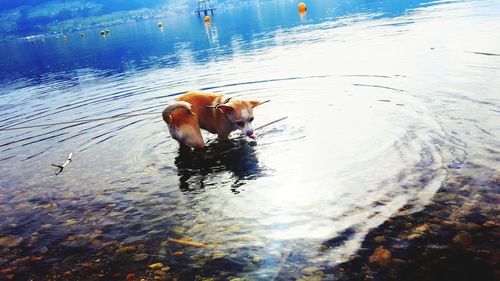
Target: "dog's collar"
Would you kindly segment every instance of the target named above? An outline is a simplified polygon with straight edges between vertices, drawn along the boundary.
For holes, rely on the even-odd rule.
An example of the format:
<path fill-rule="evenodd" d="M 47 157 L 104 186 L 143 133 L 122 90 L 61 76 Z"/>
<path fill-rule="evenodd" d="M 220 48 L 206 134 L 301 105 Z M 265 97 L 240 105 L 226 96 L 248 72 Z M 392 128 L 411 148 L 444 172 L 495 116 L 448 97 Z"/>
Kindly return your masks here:
<path fill-rule="evenodd" d="M 225 99 L 222 103 L 218 103 L 215 105 L 205 106 L 205 108 L 211 108 L 220 109 L 220 105 L 225 104 L 226 104 L 233 98 L 229 97 Z"/>

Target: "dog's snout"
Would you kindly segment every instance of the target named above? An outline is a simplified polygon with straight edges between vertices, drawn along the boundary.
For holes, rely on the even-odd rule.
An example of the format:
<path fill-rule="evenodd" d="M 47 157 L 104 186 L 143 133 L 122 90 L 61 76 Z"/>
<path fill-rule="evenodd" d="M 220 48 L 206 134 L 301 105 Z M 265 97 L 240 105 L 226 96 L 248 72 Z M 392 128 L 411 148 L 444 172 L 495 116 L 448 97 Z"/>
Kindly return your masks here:
<path fill-rule="evenodd" d="M 250 137 L 251 136 L 255 133 L 254 132 L 253 130 L 248 130 L 245 132 L 246 136 Z"/>

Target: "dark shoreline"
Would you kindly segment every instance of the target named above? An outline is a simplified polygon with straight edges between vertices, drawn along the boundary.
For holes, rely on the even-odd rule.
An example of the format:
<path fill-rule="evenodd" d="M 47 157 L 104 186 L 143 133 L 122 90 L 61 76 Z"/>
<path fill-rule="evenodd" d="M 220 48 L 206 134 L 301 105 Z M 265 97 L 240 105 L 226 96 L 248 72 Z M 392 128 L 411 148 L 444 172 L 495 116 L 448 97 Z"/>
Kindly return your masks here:
<path fill-rule="evenodd" d="M 499 226 L 500 210 L 500 177 L 494 174 L 485 179 L 479 180 L 473 176 L 449 175 L 445 182 L 433 197 L 430 203 L 421 210 L 411 213 L 412 205 L 405 206 L 379 226 L 371 230 L 364 239 L 360 248 L 350 260 L 341 264 L 334 269 L 326 272 L 336 280 L 413 280 L 417 281 L 434 280 L 478 280 L 500 280 L 500 230 Z"/>

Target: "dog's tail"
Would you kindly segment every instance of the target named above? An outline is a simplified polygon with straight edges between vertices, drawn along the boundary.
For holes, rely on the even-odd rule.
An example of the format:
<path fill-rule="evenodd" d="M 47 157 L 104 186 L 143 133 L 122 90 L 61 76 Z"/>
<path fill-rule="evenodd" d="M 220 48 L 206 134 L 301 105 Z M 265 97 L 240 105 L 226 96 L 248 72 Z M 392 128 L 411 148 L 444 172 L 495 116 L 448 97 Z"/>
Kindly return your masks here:
<path fill-rule="evenodd" d="M 168 124 L 170 124 L 172 120 L 171 113 L 175 111 L 178 108 L 182 108 L 188 112 L 192 114 L 194 114 L 191 109 L 191 104 L 187 102 L 183 101 L 177 101 L 171 104 L 170 104 L 163 110 L 162 115 L 163 120 Z"/>

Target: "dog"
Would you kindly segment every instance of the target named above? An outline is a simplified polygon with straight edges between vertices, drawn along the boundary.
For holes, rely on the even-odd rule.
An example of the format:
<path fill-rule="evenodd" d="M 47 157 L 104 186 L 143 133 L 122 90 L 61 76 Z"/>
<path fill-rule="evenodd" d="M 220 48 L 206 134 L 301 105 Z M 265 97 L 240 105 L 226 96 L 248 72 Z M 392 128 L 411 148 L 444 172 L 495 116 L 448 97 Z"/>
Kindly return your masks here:
<path fill-rule="evenodd" d="M 182 95 L 173 103 L 166 106 L 162 113 L 162 117 L 168 126 L 171 137 L 178 141 L 181 145 L 185 145 L 192 148 L 204 148 L 205 144 L 200 129 L 204 129 L 213 134 L 217 134 L 220 139 L 225 140 L 229 139 L 230 133 L 238 129 L 242 131 L 244 135 L 250 138 L 255 139 L 254 131 L 252 127 L 253 115 L 253 108 L 270 101 L 247 100 L 235 98 L 225 98 L 223 94 L 218 94 L 194 91 Z"/>

